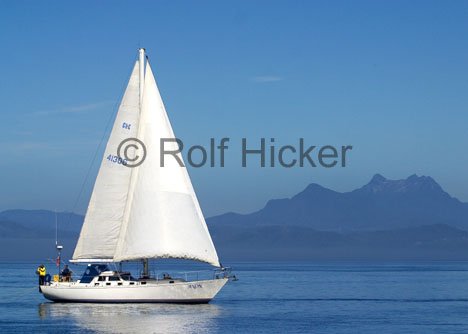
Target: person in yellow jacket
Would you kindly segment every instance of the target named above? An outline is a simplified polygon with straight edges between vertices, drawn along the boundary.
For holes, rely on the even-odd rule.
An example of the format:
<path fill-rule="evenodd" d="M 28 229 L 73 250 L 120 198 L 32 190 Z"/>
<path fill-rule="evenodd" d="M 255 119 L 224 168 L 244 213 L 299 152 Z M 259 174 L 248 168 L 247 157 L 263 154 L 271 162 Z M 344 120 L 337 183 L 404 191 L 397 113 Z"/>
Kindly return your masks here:
<path fill-rule="evenodd" d="M 39 279 L 39 291 L 41 291 L 40 288 L 40 286 L 45 284 L 46 269 L 44 265 L 45 264 L 42 264 L 37 268 L 36 273 L 38 275 Z"/>

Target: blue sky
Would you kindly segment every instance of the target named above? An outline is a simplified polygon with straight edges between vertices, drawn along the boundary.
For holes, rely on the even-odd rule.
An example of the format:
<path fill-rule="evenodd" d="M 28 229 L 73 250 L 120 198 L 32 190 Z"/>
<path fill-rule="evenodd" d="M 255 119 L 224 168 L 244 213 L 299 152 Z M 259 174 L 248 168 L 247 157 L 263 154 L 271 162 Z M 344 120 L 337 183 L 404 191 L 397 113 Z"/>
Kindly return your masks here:
<path fill-rule="evenodd" d="M 338 2 L 286 1 L 187 2 L 179 1 L 147 1 L 51 2 L 1 1 L 0 6 L 0 91 L 2 122 L 0 146 L 2 152 L 0 209 L 33 208 L 85 211 L 98 165 L 94 164 L 77 207 L 75 202 L 97 146 L 103 136 L 109 117 L 115 112 L 140 45 L 146 48 L 176 134 L 187 143 L 208 145 L 210 138 L 232 137 L 225 168 L 191 168 L 191 176 L 206 216 L 229 211 L 248 212 L 262 207 L 268 199 L 292 196 L 313 181 L 341 192 L 351 190 L 367 182 L 376 172 L 390 178 L 404 178 L 414 173 L 433 176 L 447 192 L 468 202 L 468 38 L 468 1 L 346 1 Z M 354 145 L 346 168 L 240 168 L 239 149 L 242 136 L 256 143 L 260 137 L 275 137 L 278 144 L 295 144 L 301 136 L 311 145 Z"/>

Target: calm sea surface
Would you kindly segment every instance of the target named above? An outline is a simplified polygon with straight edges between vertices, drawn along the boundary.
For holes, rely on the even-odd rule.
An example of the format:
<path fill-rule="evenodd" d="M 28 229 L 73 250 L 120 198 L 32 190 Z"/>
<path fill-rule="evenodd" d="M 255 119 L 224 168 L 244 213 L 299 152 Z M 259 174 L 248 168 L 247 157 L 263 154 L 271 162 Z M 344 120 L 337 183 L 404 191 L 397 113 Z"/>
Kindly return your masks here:
<path fill-rule="evenodd" d="M 468 333 L 468 263 L 406 263 L 402 264 L 300 263 L 243 263 L 231 263 L 239 281 L 229 283 L 211 303 L 206 305 L 124 304 L 64 304 L 47 302 L 37 291 L 35 271 L 36 263 L 0 263 L 0 332 L 57 333 L 241 333 L 380 333 Z M 180 269 L 175 264 L 169 270 Z"/>

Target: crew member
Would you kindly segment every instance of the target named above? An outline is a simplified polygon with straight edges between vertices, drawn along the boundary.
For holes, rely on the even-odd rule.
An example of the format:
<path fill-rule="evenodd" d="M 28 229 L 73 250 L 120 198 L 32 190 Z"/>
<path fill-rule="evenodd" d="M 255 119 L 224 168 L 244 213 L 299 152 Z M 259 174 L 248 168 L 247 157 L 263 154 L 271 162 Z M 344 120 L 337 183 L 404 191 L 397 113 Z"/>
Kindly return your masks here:
<path fill-rule="evenodd" d="M 67 282 L 71 281 L 71 278 L 72 272 L 69 268 L 68 265 L 65 265 L 65 266 L 61 273 L 62 277 L 63 277 L 63 281 Z"/>
<path fill-rule="evenodd" d="M 45 264 L 42 264 L 37 268 L 36 273 L 38 275 L 39 279 L 39 291 L 41 291 L 40 286 L 45 284 L 46 269 L 44 265 Z"/>

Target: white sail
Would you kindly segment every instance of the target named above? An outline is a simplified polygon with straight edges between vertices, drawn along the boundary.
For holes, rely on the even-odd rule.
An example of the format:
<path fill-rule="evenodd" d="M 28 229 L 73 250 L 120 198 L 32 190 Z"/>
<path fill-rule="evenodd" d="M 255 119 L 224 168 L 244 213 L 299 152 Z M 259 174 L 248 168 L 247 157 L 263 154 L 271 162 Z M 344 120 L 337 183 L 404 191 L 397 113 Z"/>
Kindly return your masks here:
<path fill-rule="evenodd" d="M 123 165 L 117 154 L 117 149 L 121 141 L 130 137 L 136 137 L 138 130 L 138 124 L 140 111 L 139 90 L 139 62 L 137 61 L 134 67 L 127 87 L 119 108 L 110 137 L 108 141 L 98 174 L 77 245 L 73 257 L 74 261 L 99 260 L 112 260 L 118 239 L 127 201 L 127 197 L 132 169 Z"/>
<path fill-rule="evenodd" d="M 145 143 L 147 150 L 146 160 L 139 166 L 134 168 L 127 207 L 125 216 L 114 256 L 114 261 L 136 260 L 148 258 L 175 258 L 196 260 L 206 262 L 216 266 L 220 266 L 217 254 L 215 249 L 185 166 L 181 168 L 173 157 L 167 157 L 163 168 L 160 164 L 160 138 L 175 138 L 174 134 L 152 72 L 147 62 L 142 107 L 138 135 L 138 139 Z M 171 145 L 166 144 L 166 149 L 176 149 L 176 144 Z"/>

